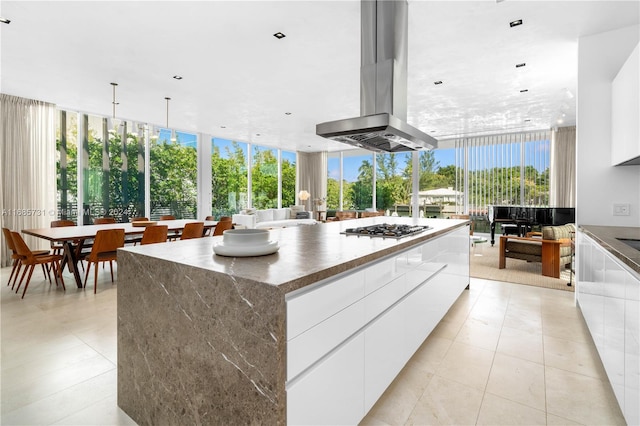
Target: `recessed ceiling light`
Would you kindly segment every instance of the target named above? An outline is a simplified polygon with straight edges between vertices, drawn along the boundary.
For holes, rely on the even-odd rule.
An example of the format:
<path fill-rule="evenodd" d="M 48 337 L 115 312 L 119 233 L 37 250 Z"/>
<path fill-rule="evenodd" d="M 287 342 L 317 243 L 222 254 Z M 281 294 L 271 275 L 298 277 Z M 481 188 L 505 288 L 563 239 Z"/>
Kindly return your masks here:
<path fill-rule="evenodd" d="M 532 120 L 530 119 L 526 119 L 524 120 L 525 124 L 526 122 L 530 122 Z"/>
<path fill-rule="evenodd" d="M 434 85 L 439 85 L 443 84 L 443 82 L 439 80 L 437 81 L 436 82 L 435 80 Z"/>
<path fill-rule="evenodd" d="M 286 35 L 285 34 L 281 32 L 278 32 L 272 35 L 278 39 L 282 39 L 286 37 Z"/>
<path fill-rule="evenodd" d="M 223 125 L 221 125 L 220 128 L 224 128 L 223 129 L 227 127 Z"/>
<path fill-rule="evenodd" d="M 528 89 L 524 89 L 520 90 L 520 93 L 523 93 L 528 92 Z"/>
<path fill-rule="evenodd" d="M 523 24 L 523 22 L 520 18 L 519 20 L 516 20 L 509 23 L 510 27 L 515 27 Z"/>
<path fill-rule="evenodd" d="M 183 78 L 183 77 L 179 75 L 175 75 L 174 74 L 173 79 L 180 80 L 184 79 Z"/>
<path fill-rule="evenodd" d="M 293 113 L 289 112 L 285 112 L 285 115 L 290 115 Z"/>
<path fill-rule="evenodd" d="M 261 136 L 261 134 L 257 133 L 256 136 Z"/>
<path fill-rule="evenodd" d="M 526 66 L 526 63 L 518 63 L 520 64 L 516 64 L 516 68 L 518 68 Z"/>
<path fill-rule="evenodd" d="M 3 17 L 0 17 L 0 23 L 9 24 L 10 24 L 11 20 L 8 19 Z"/>

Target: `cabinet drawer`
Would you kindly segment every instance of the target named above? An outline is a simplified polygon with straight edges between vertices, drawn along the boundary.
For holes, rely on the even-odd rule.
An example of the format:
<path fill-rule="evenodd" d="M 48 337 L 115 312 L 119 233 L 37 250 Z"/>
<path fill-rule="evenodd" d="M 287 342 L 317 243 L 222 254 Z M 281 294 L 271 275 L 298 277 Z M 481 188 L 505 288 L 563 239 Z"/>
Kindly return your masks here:
<path fill-rule="evenodd" d="M 365 323 L 369 322 L 400 299 L 406 294 L 405 283 L 405 277 L 404 275 L 397 278 L 376 291 L 370 294 L 364 299 L 365 303 Z"/>
<path fill-rule="evenodd" d="M 364 325 L 364 301 L 360 300 L 292 339 L 287 342 L 287 381 L 292 379 L 347 339 Z"/>
<path fill-rule="evenodd" d="M 296 382 L 287 387 L 287 423 L 293 425 L 344 425 L 348 424 L 355 425 L 364 417 L 364 336 L 361 333 L 326 359 L 323 363 L 302 377 Z"/>
<path fill-rule="evenodd" d="M 384 286 L 392 281 L 401 274 L 398 267 L 398 263 L 402 264 L 406 262 L 406 255 L 398 255 L 375 263 L 365 269 L 365 296 Z"/>
<path fill-rule="evenodd" d="M 344 309 L 364 297 L 364 271 L 359 271 L 337 279 L 329 281 L 325 284 L 287 299 L 287 340 L 291 340 L 312 327 Z"/>

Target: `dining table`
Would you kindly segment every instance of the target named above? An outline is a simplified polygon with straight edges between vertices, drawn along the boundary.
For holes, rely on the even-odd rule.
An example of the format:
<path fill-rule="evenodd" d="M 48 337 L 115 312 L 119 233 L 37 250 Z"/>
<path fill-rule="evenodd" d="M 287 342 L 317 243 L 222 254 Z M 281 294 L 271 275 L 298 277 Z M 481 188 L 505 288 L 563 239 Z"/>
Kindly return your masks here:
<path fill-rule="evenodd" d="M 112 223 L 108 224 L 73 226 L 30 229 L 25 229 L 21 231 L 24 234 L 40 238 L 57 243 L 62 244 L 64 253 L 62 267 L 67 266 L 69 270 L 74 276 L 78 288 L 83 288 L 82 278 L 78 269 L 78 263 L 80 259 L 85 242 L 89 241 L 95 238 L 98 231 L 108 229 L 124 229 L 126 236 L 142 235 L 146 227 L 131 223 Z M 187 223 L 196 222 L 204 222 L 204 230 L 213 229 L 218 222 L 216 221 L 202 221 L 186 219 L 177 219 L 175 220 L 165 220 L 153 221 L 158 225 L 168 225 L 168 232 L 178 232 L 182 230 Z"/>

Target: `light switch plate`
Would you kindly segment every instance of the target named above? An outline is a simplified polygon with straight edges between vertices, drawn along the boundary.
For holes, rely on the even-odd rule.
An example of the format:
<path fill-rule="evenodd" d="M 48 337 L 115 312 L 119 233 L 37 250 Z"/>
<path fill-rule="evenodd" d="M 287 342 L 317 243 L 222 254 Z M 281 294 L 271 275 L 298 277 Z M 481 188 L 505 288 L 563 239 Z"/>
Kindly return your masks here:
<path fill-rule="evenodd" d="M 630 214 L 630 205 L 628 204 L 614 204 L 613 207 L 613 215 L 616 216 L 629 216 Z"/>

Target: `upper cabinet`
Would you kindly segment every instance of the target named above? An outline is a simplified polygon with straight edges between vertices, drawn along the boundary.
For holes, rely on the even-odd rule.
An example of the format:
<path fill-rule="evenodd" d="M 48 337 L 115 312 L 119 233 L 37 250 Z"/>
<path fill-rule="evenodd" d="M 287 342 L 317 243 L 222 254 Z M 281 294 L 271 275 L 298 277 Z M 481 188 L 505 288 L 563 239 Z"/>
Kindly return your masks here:
<path fill-rule="evenodd" d="M 640 44 L 638 44 L 624 64 L 612 82 L 612 129 L 611 133 L 612 139 L 612 165 L 640 165 L 640 54 L 639 50 Z"/>

